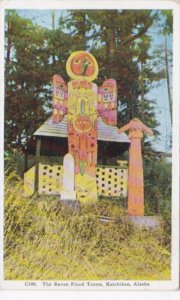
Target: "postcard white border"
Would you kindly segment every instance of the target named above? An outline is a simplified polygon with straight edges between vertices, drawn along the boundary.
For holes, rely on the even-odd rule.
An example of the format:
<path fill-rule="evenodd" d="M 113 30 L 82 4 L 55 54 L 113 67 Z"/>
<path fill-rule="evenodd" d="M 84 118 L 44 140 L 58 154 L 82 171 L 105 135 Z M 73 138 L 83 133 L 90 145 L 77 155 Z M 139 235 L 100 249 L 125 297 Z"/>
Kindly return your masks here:
<path fill-rule="evenodd" d="M 136 0 L 132 1 L 114 0 L 101 0 L 97 1 L 93 0 L 43 0 L 25 0 L 27 1 L 19 0 L 4 0 L 0 5 L 1 9 L 0 14 L 0 37 L 1 41 L 0 46 L 0 79 L 0 97 L 1 101 L 0 110 L 1 121 L 4 117 L 4 52 L 3 48 L 4 42 L 4 13 L 5 9 L 172 9 L 174 18 L 173 43 L 173 60 L 174 64 L 173 71 L 173 139 L 173 149 L 172 160 L 173 164 L 172 169 L 172 249 L 172 276 L 171 280 L 163 281 L 108 281 L 111 282 L 131 283 L 132 287 L 125 286 L 109 287 L 106 286 L 106 281 L 95 281 L 102 283 L 104 287 L 90 287 L 86 285 L 86 281 L 84 281 L 86 287 L 61 287 L 57 290 L 103 290 L 129 290 L 133 291 L 138 290 L 174 290 L 179 288 L 179 117 L 180 85 L 180 60 L 179 56 L 180 50 L 180 6 L 177 2 L 163 0 L 155 1 L 140 1 Z M 3 272 L 0 272 L 0 287 L 3 289 L 29 289 L 33 290 L 42 289 L 54 290 L 54 287 L 42 287 L 42 281 L 33 281 L 37 284 L 34 286 L 26 286 L 24 281 L 13 281 L 3 280 Z M 0 203 L 0 219 L 1 225 L 0 229 L 1 234 L 0 263 L 0 269 L 3 270 L 3 200 Z M 3 189 L 4 185 L 3 178 L 3 155 L 4 151 L 3 146 L 3 142 L 0 143 L 1 161 L 0 176 L 1 180 L 0 187 L 0 199 L 3 199 Z M 133 286 L 134 282 L 146 282 L 150 284 L 150 286 Z M 2 125 L 0 132 L 0 141 L 3 141 L 4 129 Z M 62 283 L 64 281 L 57 281 Z"/>

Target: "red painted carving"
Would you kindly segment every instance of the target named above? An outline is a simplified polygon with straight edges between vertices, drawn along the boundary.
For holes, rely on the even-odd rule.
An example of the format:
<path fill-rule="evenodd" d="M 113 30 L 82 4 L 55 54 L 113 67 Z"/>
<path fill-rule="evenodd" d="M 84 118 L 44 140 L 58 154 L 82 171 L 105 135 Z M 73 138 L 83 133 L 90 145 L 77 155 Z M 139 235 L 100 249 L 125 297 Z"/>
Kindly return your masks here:
<path fill-rule="evenodd" d="M 104 82 L 98 89 L 98 115 L 102 117 L 103 121 L 107 124 L 112 125 L 116 125 L 117 121 L 117 90 L 116 81 L 113 79 L 109 79 L 105 81 Z"/>
<path fill-rule="evenodd" d="M 56 123 L 60 122 L 63 118 L 63 117 L 67 112 L 67 101 L 68 97 L 67 86 L 62 77 L 58 75 L 54 75 L 53 78 L 53 106 L 52 104 L 53 110 L 53 114 L 52 118 L 54 123 Z"/>

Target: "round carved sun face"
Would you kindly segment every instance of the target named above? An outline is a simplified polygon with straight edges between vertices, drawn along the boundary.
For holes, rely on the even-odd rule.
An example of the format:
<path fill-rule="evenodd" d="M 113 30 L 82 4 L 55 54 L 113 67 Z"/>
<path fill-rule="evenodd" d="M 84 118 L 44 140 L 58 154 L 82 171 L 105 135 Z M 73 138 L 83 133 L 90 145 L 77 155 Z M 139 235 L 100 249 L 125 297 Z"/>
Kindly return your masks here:
<path fill-rule="evenodd" d="M 79 132 L 85 132 L 89 131 L 92 127 L 92 125 L 90 117 L 87 115 L 78 115 L 74 122 L 74 128 Z"/>
<path fill-rule="evenodd" d="M 71 62 L 71 68 L 74 74 L 78 75 L 87 76 L 92 76 L 95 71 L 95 65 L 93 60 L 91 56 L 87 53 L 80 53 L 73 58 Z"/>
<path fill-rule="evenodd" d="M 70 57 L 68 58 L 66 66 L 68 75 L 73 79 L 85 79 L 89 81 L 91 81 L 95 79 L 97 77 L 98 73 L 98 66 L 96 60 L 90 53 L 83 51 L 78 51 L 73 53 L 72 53 Z"/>

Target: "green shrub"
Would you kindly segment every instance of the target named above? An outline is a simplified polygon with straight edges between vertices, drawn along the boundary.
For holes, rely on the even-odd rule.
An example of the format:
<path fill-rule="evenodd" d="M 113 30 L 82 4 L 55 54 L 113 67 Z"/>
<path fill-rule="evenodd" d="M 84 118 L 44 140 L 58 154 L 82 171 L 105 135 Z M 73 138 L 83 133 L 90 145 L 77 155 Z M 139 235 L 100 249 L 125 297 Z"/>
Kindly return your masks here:
<path fill-rule="evenodd" d="M 171 194 L 172 190 L 171 186 L 172 176 L 171 163 L 169 163 L 163 159 L 150 159 L 146 158 L 144 161 L 144 173 L 145 195 L 145 215 L 162 215 L 169 223 L 171 219 Z"/>
<path fill-rule="evenodd" d="M 22 179 L 24 174 L 24 169 L 25 159 L 24 155 L 20 150 L 12 149 L 6 152 L 5 153 L 5 166 L 6 174 L 10 174 L 14 172 L 16 175 L 21 177 Z"/>

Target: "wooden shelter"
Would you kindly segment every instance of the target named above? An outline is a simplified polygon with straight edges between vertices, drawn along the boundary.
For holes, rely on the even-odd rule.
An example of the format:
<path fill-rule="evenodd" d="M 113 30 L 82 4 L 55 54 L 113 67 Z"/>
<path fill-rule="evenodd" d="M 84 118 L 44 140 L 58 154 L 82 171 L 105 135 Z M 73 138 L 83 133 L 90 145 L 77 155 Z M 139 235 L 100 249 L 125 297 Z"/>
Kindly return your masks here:
<path fill-rule="evenodd" d="M 68 146 L 67 115 L 65 115 L 62 121 L 56 124 L 53 121 L 51 117 L 42 124 L 35 132 L 27 143 L 25 148 L 26 162 L 26 171 L 24 176 L 25 184 L 25 191 L 27 195 L 37 192 L 41 194 L 59 194 L 62 188 L 63 166 L 63 156 L 68 153 Z M 120 161 L 118 166 L 117 159 L 121 154 L 128 150 L 130 143 L 128 136 L 124 133 L 118 133 L 118 129 L 116 126 L 108 125 L 103 122 L 101 117 L 98 117 L 97 127 L 98 135 L 97 141 L 98 145 L 98 164 L 96 167 L 96 175 L 98 191 L 98 196 L 123 197 L 127 197 L 127 161 Z M 109 162 L 113 161 L 113 167 Z M 35 159 L 31 159 L 34 155 Z"/>

